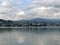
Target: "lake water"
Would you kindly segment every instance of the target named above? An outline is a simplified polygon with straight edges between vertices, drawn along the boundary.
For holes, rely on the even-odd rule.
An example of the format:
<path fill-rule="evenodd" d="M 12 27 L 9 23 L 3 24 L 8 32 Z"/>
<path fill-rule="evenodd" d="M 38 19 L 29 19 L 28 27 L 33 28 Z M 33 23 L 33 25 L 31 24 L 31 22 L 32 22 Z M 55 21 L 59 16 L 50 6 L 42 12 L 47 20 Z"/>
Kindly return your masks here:
<path fill-rule="evenodd" d="M 21 28 L 19 29 L 17 28 L 13 29 L 11 28 L 0 28 L 0 45 L 60 45 L 60 28 L 23 28 L 25 29 Z"/>

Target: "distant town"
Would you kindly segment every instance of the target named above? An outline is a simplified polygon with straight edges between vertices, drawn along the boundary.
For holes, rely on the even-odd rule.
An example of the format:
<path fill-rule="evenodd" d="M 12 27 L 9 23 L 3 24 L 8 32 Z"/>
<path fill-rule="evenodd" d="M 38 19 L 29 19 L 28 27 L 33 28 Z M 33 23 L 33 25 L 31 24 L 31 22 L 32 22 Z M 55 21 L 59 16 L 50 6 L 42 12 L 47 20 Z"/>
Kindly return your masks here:
<path fill-rule="evenodd" d="M 0 27 L 25 27 L 23 26 L 27 27 L 31 26 L 35 27 L 34 26 L 36 27 L 41 26 L 39 27 L 46 26 L 60 26 L 60 22 L 55 23 L 53 22 L 42 22 L 30 21 L 16 21 L 6 20 L 0 19 Z"/>

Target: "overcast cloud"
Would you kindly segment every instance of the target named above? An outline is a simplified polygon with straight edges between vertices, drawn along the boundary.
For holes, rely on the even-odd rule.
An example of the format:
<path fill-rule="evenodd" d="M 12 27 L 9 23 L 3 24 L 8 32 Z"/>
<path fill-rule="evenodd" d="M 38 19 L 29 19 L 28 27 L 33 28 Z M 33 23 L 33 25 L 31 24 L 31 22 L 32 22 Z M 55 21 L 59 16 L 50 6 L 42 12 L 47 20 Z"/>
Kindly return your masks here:
<path fill-rule="evenodd" d="M 60 0 L 0 0 L 0 19 L 11 20 L 16 20 L 27 19 L 40 18 L 54 19 L 60 19 Z"/>

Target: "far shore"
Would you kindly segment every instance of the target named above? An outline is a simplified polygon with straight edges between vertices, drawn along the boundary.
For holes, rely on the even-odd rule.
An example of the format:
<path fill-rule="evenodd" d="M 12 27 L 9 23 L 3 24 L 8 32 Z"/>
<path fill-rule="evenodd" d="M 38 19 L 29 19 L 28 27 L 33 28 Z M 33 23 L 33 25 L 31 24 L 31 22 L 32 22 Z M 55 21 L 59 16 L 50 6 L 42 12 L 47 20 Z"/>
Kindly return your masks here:
<path fill-rule="evenodd" d="M 32 27 L 0 27 L 1 28 L 60 28 L 60 26 L 39 26 L 41 27 L 37 26 L 36 27 L 30 26 Z"/>

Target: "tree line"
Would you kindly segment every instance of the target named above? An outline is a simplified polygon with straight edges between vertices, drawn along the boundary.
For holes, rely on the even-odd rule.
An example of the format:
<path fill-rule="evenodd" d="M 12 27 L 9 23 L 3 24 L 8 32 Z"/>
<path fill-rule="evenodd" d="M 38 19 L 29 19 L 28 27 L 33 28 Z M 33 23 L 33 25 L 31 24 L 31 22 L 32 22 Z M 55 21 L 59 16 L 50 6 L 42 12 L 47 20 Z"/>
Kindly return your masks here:
<path fill-rule="evenodd" d="M 60 22 L 56 23 L 52 22 L 36 22 L 34 21 L 30 22 L 26 21 L 22 22 L 21 21 L 17 21 L 5 20 L 0 19 L 0 28 L 1 26 L 12 27 L 19 27 L 24 26 L 22 27 L 27 26 L 27 27 L 30 26 L 60 26 Z"/>

